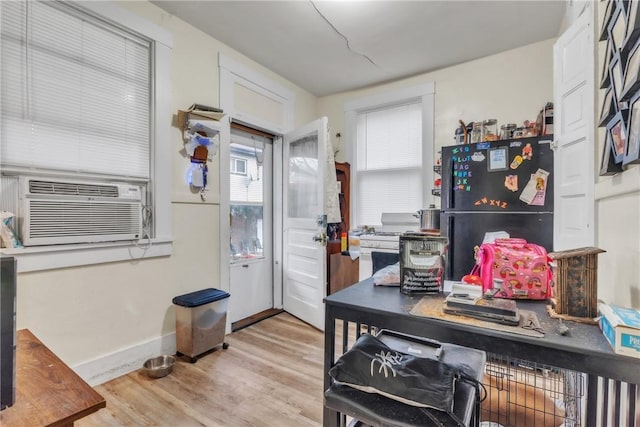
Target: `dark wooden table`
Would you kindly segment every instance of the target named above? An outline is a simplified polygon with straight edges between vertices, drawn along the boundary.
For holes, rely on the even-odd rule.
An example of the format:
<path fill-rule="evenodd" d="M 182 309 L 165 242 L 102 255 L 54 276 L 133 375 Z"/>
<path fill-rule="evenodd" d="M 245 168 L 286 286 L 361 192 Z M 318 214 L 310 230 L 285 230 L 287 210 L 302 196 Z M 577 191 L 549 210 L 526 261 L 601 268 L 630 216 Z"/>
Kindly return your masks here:
<path fill-rule="evenodd" d="M 628 398 L 635 402 L 640 382 L 640 359 L 615 354 L 597 325 L 565 321 L 565 325 L 569 327 L 569 335 L 562 335 L 557 332 L 558 320 L 550 318 L 546 310 L 547 301 L 518 301 L 519 308 L 535 311 L 546 333 L 544 338 L 538 338 L 437 319 L 410 315 L 411 310 L 424 295 L 409 296 L 401 293 L 397 287 L 376 287 L 370 278 L 325 298 L 325 336 L 324 383 L 326 391 L 331 381 L 327 373 L 334 363 L 336 349 L 342 350 L 336 342 L 336 319 L 405 333 L 478 349 L 491 353 L 576 371 L 586 374 L 587 386 L 585 407 L 588 426 L 596 425 L 597 407 L 592 403 L 598 400 L 598 379 L 610 379 L 617 383 L 624 382 L 630 384 Z M 336 426 L 338 418 L 335 412 L 325 408 L 324 426 Z M 608 394 L 608 399 L 621 397 L 614 391 Z M 613 402 L 614 411 L 619 402 Z M 443 299 L 442 295 L 432 297 Z"/>
<path fill-rule="evenodd" d="M 14 405 L 0 412 L 0 425 L 6 427 L 72 426 L 75 421 L 92 413 L 106 406 L 105 399 L 83 380 L 27 329 L 17 330 L 16 369 L 16 397 Z"/>

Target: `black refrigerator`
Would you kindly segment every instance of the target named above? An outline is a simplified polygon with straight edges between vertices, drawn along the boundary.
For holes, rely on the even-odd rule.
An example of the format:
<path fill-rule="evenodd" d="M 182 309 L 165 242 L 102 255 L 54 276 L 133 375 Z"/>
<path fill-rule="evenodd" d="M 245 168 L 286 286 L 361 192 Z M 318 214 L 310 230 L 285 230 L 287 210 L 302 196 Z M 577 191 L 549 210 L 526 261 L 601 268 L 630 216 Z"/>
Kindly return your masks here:
<path fill-rule="evenodd" d="M 505 232 L 511 237 L 518 237 L 543 246 L 550 253 L 553 249 L 553 153 L 551 149 L 552 135 L 547 136 L 495 141 L 442 147 L 441 228 L 441 234 L 448 237 L 449 243 L 445 279 L 458 281 L 472 270 L 474 263 L 474 247 L 482 244 L 486 233 Z"/>

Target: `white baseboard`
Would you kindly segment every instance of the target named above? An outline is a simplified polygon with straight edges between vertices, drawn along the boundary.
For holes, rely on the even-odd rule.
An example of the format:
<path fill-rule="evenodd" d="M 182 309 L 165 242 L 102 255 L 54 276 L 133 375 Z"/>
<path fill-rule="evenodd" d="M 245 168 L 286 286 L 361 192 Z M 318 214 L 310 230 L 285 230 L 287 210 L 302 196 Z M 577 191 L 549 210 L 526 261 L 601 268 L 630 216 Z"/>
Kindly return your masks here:
<path fill-rule="evenodd" d="M 73 370 L 84 380 L 93 387 L 118 377 L 140 369 L 145 361 L 150 358 L 166 354 L 174 355 L 176 352 L 176 336 L 174 331 L 173 333 L 106 355 L 96 359 L 73 366 Z"/>

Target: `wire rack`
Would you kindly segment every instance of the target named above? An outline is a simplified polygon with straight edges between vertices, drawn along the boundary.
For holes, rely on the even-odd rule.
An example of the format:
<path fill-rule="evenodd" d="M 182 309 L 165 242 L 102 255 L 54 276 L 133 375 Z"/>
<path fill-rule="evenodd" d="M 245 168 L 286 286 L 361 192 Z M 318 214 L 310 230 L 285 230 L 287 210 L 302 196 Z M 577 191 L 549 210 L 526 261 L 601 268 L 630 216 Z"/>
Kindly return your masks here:
<path fill-rule="evenodd" d="M 538 364 L 528 361 L 487 353 L 484 383 L 487 393 L 481 408 L 481 425 L 499 425 L 505 427 L 581 427 L 582 411 L 582 404 L 585 390 L 583 374 L 575 371 Z"/>

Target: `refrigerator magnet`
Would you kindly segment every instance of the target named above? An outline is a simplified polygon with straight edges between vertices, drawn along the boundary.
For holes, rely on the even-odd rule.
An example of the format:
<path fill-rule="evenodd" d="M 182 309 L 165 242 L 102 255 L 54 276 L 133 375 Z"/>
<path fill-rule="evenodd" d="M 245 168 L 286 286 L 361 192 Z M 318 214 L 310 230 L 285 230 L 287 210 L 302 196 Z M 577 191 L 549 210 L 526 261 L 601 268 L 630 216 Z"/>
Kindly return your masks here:
<path fill-rule="evenodd" d="M 518 155 L 516 155 L 510 165 L 510 168 L 515 170 L 516 169 L 518 168 L 523 161 L 523 160 L 522 156 Z"/>
<path fill-rule="evenodd" d="M 513 192 L 519 191 L 518 190 L 518 176 L 516 175 L 507 175 L 505 178 L 504 186 L 509 190 Z"/>
<path fill-rule="evenodd" d="M 493 148 L 488 150 L 488 159 L 487 166 L 489 172 L 501 171 L 508 170 L 508 147 L 504 146 Z"/>
<path fill-rule="evenodd" d="M 520 195 L 519 199 L 529 205 L 537 205 L 542 206 L 544 203 L 546 192 L 546 185 L 549 174 L 549 172 L 539 168 L 534 175 L 533 173 L 529 181 Z"/>

